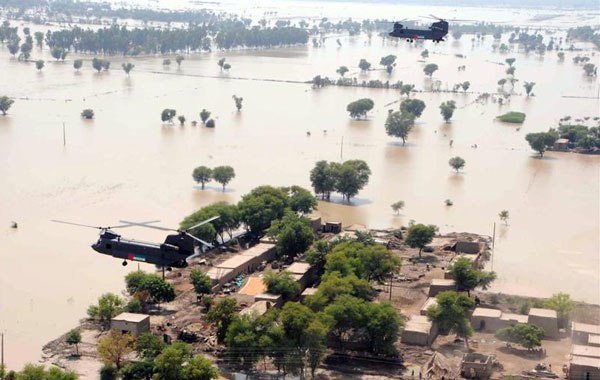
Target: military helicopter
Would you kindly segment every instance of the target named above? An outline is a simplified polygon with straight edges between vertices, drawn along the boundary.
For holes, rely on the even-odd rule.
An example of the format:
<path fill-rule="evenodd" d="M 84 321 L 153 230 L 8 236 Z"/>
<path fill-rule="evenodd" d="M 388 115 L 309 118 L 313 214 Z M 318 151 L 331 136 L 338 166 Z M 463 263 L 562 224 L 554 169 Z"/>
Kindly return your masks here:
<path fill-rule="evenodd" d="M 439 21 L 433 23 L 428 29 L 414 29 L 406 28 L 400 23 L 404 21 L 394 22 L 393 31 L 388 34 L 392 37 L 405 38 L 407 42 L 413 42 L 420 39 L 425 40 L 431 40 L 437 43 L 444 41 L 444 37 L 448 34 L 448 22 L 445 20 L 432 15 L 427 18 L 432 18 Z"/>
<path fill-rule="evenodd" d="M 202 249 L 196 250 L 194 240 L 209 248 L 214 246 L 190 234 L 191 231 L 220 217 L 215 216 L 183 230 L 155 226 L 151 225 L 160 221 L 136 222 L 120 221 L 121 225 L 105 227 L 94 226 L 57 220 L 51 220 L 54 222 L 96 229 L 100 229 L 99 240 L 90 246 L 97 252 L 115 257 L 123 260 L 122 265 L 127 266 L 128 260 L 153 264 L 170 270 L 171 267 L 182 268 L 188 265 L 188 260 L 202 255 Z M 114 229 L 130 227 L 135 226 L 157 229 L 165 231 L 176 232 L 167 236 L 164 243 L 157 244 L 122 238 L 120 234 L 114 233 Z"/>

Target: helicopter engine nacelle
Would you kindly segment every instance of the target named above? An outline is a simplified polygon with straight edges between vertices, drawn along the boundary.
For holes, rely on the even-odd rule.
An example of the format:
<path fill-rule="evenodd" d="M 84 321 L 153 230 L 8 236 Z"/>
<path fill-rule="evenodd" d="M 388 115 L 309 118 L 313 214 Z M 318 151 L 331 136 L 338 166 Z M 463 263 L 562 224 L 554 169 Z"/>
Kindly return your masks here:
<path fill-rule="evenodd" d="M 166 237 L 164 244 L 168 246 L 174 246 L 179 248 L 179 253 L 184 254 L 188 254 L 190 255 L 194 253 L 194 240 L 184 234 L 173 234 Z"/>

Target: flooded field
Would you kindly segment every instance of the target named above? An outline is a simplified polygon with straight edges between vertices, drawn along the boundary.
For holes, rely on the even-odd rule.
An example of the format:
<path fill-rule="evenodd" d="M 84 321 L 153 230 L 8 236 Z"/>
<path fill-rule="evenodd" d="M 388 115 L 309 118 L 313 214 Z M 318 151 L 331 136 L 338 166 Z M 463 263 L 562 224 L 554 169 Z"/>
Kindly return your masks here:
<path fill-rule="evenodd" d="M 418 90 L 429 89 L 432 81 L 423 77 L 420 47 L 361 37 L 340 37 L 341 49 L 331 37 L 321 49 L 306 47 L 187 56 L 181 67 L 162 68 L 162 57 L 138 58 L 129 78 L 120 68 L 123 58 L 113 57 L 110 72 L 94 72 L 88 55 L 80 73 L 73 71 L 71 54 L 65 63 L 52 61 L 47 48 L 32 55 L 46 60 L 46 67 L 38 73 L 33 63 L 18 62 L 0 45 L 1 93 L 17 98 L 7 117 L 0 117 L 0 267 L 0 329 L 6 332 L 6 359 L 10 368 L 38 358 L 42 344 L 71 328 L 83 316 L 88 305 L 105 291 L 121 292 L 124 274 L 138 266 L 122 267 L 119 261 L 94 253 L 89 246 L 96 238 L 96 231 L 51 223 L 54 218 L 96 225 L 114 225 L 119 219 L 138 220 L 162 219 L 162 225 L 175 226 L 186 215 L 203 205 L 222 200 L 234 202 L 256 185 L 298 185 L 310 188 L 309 171 L 317 160 L 364 159 L 373 172 L 369 185 L 348 206 L 335 197 L 334 202 L 318 204 L 324 219 L 382 227 L 407 225 L 410 220 L 439 225 L 443 232 L 466 231 L 491 235 L 497 221 L 494 269 L 500 275 L 493 290 L 542 296 L 566 290 L 577 300 L 600 303 L 599 215 L 600 157 L 550 152 L 540 161 L 523 138 L 528 132 L 545 131 L 565 115 L 599 117 L 598 82 L 585 77 L 580 66 L 573 65 L 569 51 L 563 64 L 552 51 L 542 58 L 534 53 L 492 53 L 491 39 L 472 45 L 470 35 L 438 45 L 425 43 L 431 54 L 427 61 L 441 66 L 434 76 L 448 89 L 458 82 L 471 81 L 471 91 L 494 92 L 507 67 L 497 64 L 510 56 L 517 58 L 517 92 L 522 93 L 522 81 L 535 81 L 535 97 L 513 96 L 509 105 L 474 103 L 476 94 L 421 93 L 414 95 L 428 105 L 405 146 L 385 134 L 384 123 L 389 104 L 400 99 L 397 90 L 332 87 L 316 90 L 307 84 L 283 81 L 306 81 L 319 74 L 335 77 L 335 68 L 347 64 L 352 75 L 362 79 L 400 80 L 415 84 Z M 232 165 L 237 175 L 224 193 L 213 183 L 201 192 L 191 179 L 192 168 L 198 166 Z M 397 54 L 399 63 L 390 77 L 382 70 L 359 75 L 356 65 L 362 57 L 375 64 L 386 54 Z M 352 121 L 345 110 L 347 103 L 362 97 L 372 98 L 376 105 L 367 120 Z M 496 116 L 510 110 L 527 112 L 527 120 L 520 128 L 493 120 Z M 159 117 L 163 108 L 174 108 L 188 120 L 185 126 L 162 124 Z M 122 230 L 124 235 L 147 241 L 165 238 L 159 231 L 133 228 Z M 202 108 L 212 111 L 217 123 L 215 130 L 191 125 Z M 450 124 L 443 123 L 438 104 L 452 98 L 459 105 Z M 448 158 L 459 155 L 468 162 L 463 172 L 456 175 L 448 165 Z M 402 199 L 407 205 L 399 217 L 394 215 L 389 204 Z M 85 108 L 95 109 L 95 121 L 83 121 L 78 114 Z M 229 73 L 221 72 L 216 62 L 223 55 L 232 66 Z M 502 209 L 510 210 L 509 226 L 504 226 L 497 217 Z M 237 113 L 231 96 L 244 96 L 244 109 Z M 8 229 L 10 220 L 19 222 L 19 230 Z M 63 121 L 66 126 L 66 146 L 63 146 Z M 444 205 L 447 198 L 455 203 L 451 208 Z M 467 59 L 455 58 L 455 53 L 465 54 Z M 466 71 L 457 71 L 458 65 L 466 65 Z"/>

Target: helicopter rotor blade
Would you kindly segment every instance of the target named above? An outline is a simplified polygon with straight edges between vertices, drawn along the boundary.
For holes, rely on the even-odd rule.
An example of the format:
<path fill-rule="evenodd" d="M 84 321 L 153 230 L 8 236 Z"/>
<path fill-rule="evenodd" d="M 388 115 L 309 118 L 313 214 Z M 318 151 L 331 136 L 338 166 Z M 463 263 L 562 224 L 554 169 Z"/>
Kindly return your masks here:
<path fill-rule="evenodd" d="M 202 254 L 202 252 L 199 252 L 195 253 L 187 257 L 186 260 L 191 260 L 201 256 Z"/>
<path fill-rule="evenodd" d="M 149 223 L 154 223 L 154 221 L 150 222 L 146 222 L 142 223 L 120 220 L 121 223 L 127 223 L 127 225 L 132 226 L 136 226 L 143 227 L 160 230 L 165 231 L 171 231 L 178 232 L 178 230 L 170 228 L 163 227 L 157 226 L 149 225 Z"/>
<path fill-rule="evenodd" d="M 210 222 L 219 218 L 221 216 L 214 216 L 199 223 L 188 228 L 184 230 L 184 232 L 188 232 L 194 229 Z"/>
<path fill-rule="evenodd" d="M 193 239 L 210 248 L 214 248 L 215 247 L 211 244 L 203 240 L 196 237 L 191 234 L 184 231 L 184 234 L 189 237 Z"/>
<path fill-rule="evenodd" d="M 90 228 L 103 230 L 108 229 L 123 228 L 130 227 L 129 223 L 121 225 L 111 226 L 101 227 L 103 226 L 94 226 L 83 224 L 77 223 L 58 220 L 50 220 L 53 222 L 72 225 Z"/>

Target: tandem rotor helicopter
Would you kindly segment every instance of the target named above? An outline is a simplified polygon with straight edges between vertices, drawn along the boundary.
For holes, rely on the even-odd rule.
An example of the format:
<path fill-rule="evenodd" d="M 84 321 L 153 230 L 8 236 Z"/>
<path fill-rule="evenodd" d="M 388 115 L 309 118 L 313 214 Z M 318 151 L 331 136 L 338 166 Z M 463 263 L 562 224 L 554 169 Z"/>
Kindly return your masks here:
<path fill-rule="evenodd" d="M 180 268 L 187 267 L 189 259 L 202 255 L 202 248 L 197 251 L 194 242 L 213 249 L 213 245 L 192 235 L 189 232 L 220 217 L 215 216 L 183 230 L 155 226 L 150 224 L 159 222 L 158 220 L 145 222 L 120 221 L 121 225 L 102 227 L 57 220 L 51 220 L 54 222 L 96 229 L 100 229 L 99 240 L 90 246 L 97 252 L 123 260 L 122 265 L 126 266 L 129 260 L 154 264 L 169 270 L 173 267 Z M 177 233 L 168 235 L 163 243 L 151 243 L 123 238 L 112 230 L 129 227 L 138 226 Z"/>
<path fill-rule="evenodd" d="M 389 33 L 390 37 L 405 38 L 407 42 L 413 42 L 416 40 L 431 40 L 436 43 L 444 41 L 444 37 L 448 34 L 449 25 L 447 21 L 434 15 L 424 17 L 437 20 L 439 21 L 432 23 L 428 29 L 413 29 L 404 27 L 401 23 L 407 19 L 405 19 L 394 23 L 393 31 Z M 451 20 L 454 21 L 470 21 L 468 20 Z"/>

